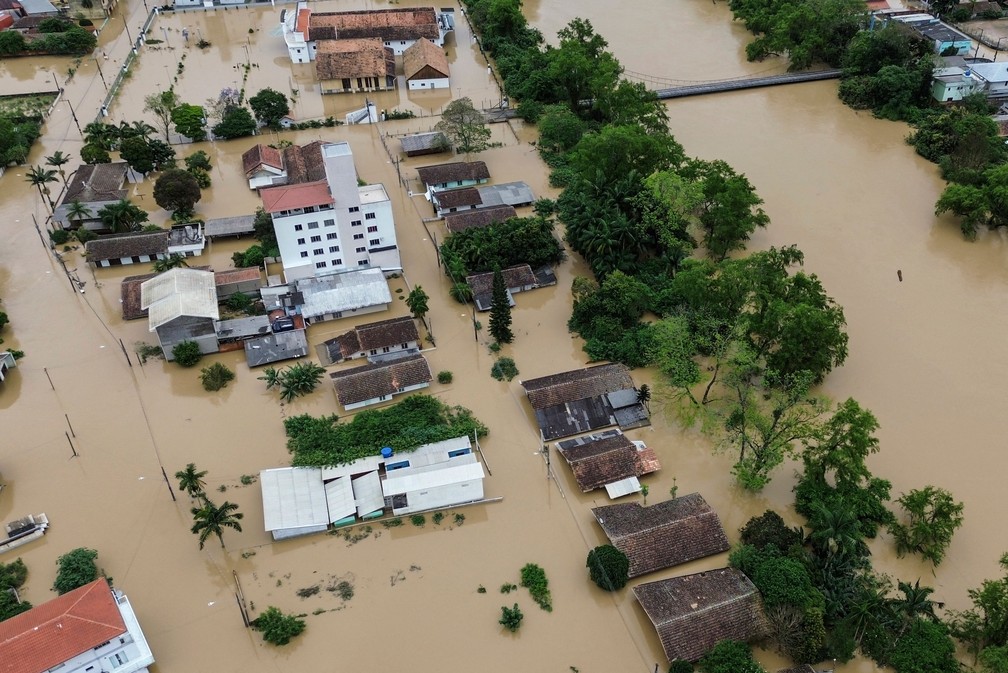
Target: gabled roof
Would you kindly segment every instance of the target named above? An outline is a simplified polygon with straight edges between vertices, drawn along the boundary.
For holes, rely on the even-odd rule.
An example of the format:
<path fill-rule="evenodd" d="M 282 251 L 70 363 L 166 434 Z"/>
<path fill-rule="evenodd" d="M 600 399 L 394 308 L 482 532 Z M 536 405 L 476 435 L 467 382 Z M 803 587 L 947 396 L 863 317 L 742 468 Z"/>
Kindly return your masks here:
<path fill-rule="evenodd" d="M 559 373 L 522 382 L 533 409 L 541 409 L 552 406 L 634 387 L 628 368 L 623 364 L 612 363 Z"/>
<path fill-rule="evenodd" d="M 153 256 L 167 253 L 169 241 L 169 230 L 149 232 L 135 232 L 102 236 L 96 239 L 90 240 L 85 243 L 85 250 L 88 261 L 93 263 L 109 259 L 129 258 L 143 256 Z"/>
<path fill-rule="evenodd" d="M 407 135 L 400 138 L 400 142 L 404 153 L 408 155 L 435 153 L 450 150 L 450 143 L 447 137 L 441 132 L 429 132 L 426 133 Z"/>
<path fill-rule="evenodd" d="M 214 272 L 214 278 L 215 286 L 227 285 L 228 284 L 262 281 L 262 274 L 258 267 L 243 268 L 231 269 L 223 271 Z"/>
<path fill-rule="evenodd" d="M 279 149 L 267 145 L 257 144 L 242 154 L 242 164 L 246 177 L 250 177 L 255 172 L 264 167 L 270 167 L 278 171 L 282 171 L 284 167 L 282 156 Z"/>
<path fill-rule="evenodd" d="M 509 219 L 518 216 L 515 207 L 508 205 L 484 208 L 445 215 L 445 225 L 450 233 L 456 233 L 471 228 L 483 228 Z"/>
<path fill-rule="evenodd" d="M 334 203 L 334 199 L 330 193 L 328 183 L 324 181 L 273 187 L 261 190 L 260 195 L 265 210 L 271 214 L 281 211 Z"/>
<path fill-rule="evenodd" d="M 157 276 L 157 272 L 126 277 L 121 282 L 121 303 L 123 319 L 128 320 L 139 319 L 148 315 L 147 309 L 141 307 L 141 289 L 142 283 Z M 208 266 L 188 267 L 199 270 L 211 270 Z"/>
<path fill-rule="evenodd" d="M 0 670 L 4 673 L 42 673 L 128 631 L 107 580 L 103 577 L 0 623 Z"/>
<path fill-rule="evenodd" d="M 535 199 L 533 191 L 527 183 L 520 181 L 480 186 L 475 188 L 479 193 L 480 201 L 484 207 L 490 207 L 502 205 L 521 206 L 533 203 Z"/>
<path fill-rule="evenodd" d="M 632 591 L 656 629 L 666 655 L 670 661 L 678 659 L 697 662 L 718 642 L 728 639 L 746 642 L 763 637 L 769 631 L 758 590 L 743 573 L 732 567 L 715 570 L 638 585 Z"/>
<path fill-rule="evenodd" d="M 594 507 L 592 511 L 612 544 L 630 559 L 629 577 L 634 577 L 727 551 L 730 546 L 718 517 L 698 492 L 645 507 L 635 502 Z"/>
<path fill-rule="evenodd" d="M 443 49 L 432 43 L 429 39 L 422 38 L 403 52 L 403 59 L 405 79 L 410 80 L 427 68 L 431 69 L 444 77 L 448 77 L 450 72 L 447 58 Z M 426 79 L 435 73 L 422 73 Z"/>
<path fill-rule="evenodd" d="M 537 280 L 529 264 L 520 264 L 501 270 L 506 289 L 519 288 L 537 284 Z M 466 282 L 472 290 L 474 296 L 492 295 L 494 271 L 466 276 Z"/>
<path fill-rule="evenodd" d="M 339 39 L 366 38 L 378 38 L 384 41 L 418 39 L 423 37 L 433 40 L 440 38 L 437 19 L 433 6 L 420 8 L 402 8 L 379 10 L 367 10 L 340 12 L 313 12 L 310 17 L 308 39 L 313 41 Z"/>
<path fill-rule="evenodd" d="M 358 352 L 387 347 L 399 346 L 404 343 L 419 341 L 419 334 L 413 319 L 407 316 L 363 324 L 333 339 L 327 341 L 323 344 L 329 352 L 330 360 L 334 362 L 344 359 Z"/>
<path fill-rule="evenodd" d="M 148 309 L 149 329 L 152 331 L 174 319 L 184 316 L 220 320 L 213 272 L 181 267 L 177 267 L 141 284 L 141 308 Z"/>
<path fill-rule="evenodd" d="M 640 450 L 624 435 L 616 430 L 597 435 L 558 443 L 558 450 L 570 466 L 575 479 L 581 489 L 587 492 L 629 477 L 639 477 L 661 469 L 653 450 L 647 448 Z"/>
<path fill-rule="evenodd" d="M 322 147 L 328 143 L 321 141 L 316 141 L 302 146 L 292 145 L 283 149 L 283 158 L 287 171 L 287 185 L 323 181 L 327 180 L 322 152 Z"/>
<path fill-rule="evenodd" d="M 361 38 L 356 39 L 323 40 L 318 42 L 316 54 L 316 70 L 317 78 L 322 81 L 364 77 L 395 77 L 395 60 L 393 51 L 384 45 L 380 38 Z"/>
<path fill-rule="evenodd" d="M 459 181 L 478 180 L 486 180 L 490 178 L 490 174 L 485 162 L 481 161 L 474 162 L 453 162 L 421 167 L 416 170 L 423 185 L 434 185 Z"/>
<path fill-rule="evenodd" d="M 453 189 L 436 192 L 432 196 L 439 209 L 443 209 L 464 206 L 478 206 L 483 203 L 479 191 L 474 187 L 462 187 L 464 188 Z"/>
<path fill-rule="evenodd" d="M 378 364 L 371 364 L 330 373 L 339 402 L 344 406 L 396 393 L 403 388 L 430 382 L 433 378 L 427 361 L 420 353 L 391 361 Z"/>
<path fill-rule="evenodd" d="M 128 192 L 122 189 L 126 176 L 128 165 L 124 162 L 113 162 L 93 165 L 86 164 L 82 165 L 75 172 L 61 203 L 69 204 L 74 201 L 79 201 L 86 204 L 94 202 L 117 201 L 126 198 Z"/>

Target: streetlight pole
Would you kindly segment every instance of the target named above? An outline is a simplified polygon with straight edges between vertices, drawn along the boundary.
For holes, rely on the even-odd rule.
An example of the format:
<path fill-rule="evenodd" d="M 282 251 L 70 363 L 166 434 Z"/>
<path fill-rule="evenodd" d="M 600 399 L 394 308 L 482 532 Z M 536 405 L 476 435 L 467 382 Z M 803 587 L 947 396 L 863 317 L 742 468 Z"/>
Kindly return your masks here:
<path fill-rule="evenodd" d="M 136 55 L 136 47 L 128 28 L 128 23 L 126 18 L 124 15 L 123 20 L 125 29 L 129 40 L 131 45 L 131 50 Z"/>
<path fill-rule="evenodd" d="M 71 113 L 73 119 L 80 135 L 83 139 L 83 134 L 78 120 L 70 102 L 69 96 L 67 96 L 66 101 Z"/>

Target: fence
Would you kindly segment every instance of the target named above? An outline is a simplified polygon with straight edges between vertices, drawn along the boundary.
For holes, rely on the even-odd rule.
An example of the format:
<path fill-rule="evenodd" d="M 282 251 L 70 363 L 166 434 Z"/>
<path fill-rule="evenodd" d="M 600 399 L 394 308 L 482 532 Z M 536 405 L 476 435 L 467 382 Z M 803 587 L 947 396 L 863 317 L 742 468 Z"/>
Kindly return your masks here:
<path fill-rule="evenodd" d="M 139 35 L 134 40 L 130 46 L 130 50 L 123 64 L 108 90 L 108 92 L 94 121 L 99 122 L 108 114 L 108 110 L 118 93 L 124 80 L 128 76 L 129 66 L 139 57 L 139 48 L 145 44 L 145 37 L 159 12 L 160 8 L 156 7 L 151 9 Z"/>

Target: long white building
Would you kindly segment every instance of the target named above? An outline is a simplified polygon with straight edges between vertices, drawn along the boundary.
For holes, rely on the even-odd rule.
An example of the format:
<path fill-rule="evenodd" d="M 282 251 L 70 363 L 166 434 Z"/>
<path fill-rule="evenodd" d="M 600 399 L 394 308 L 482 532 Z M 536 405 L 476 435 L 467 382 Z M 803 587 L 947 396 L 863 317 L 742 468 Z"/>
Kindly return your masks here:
<path fill-rule="evenodd" d="M 401 267 L 391 203 L 382 184 L 359 186 L 352 153 L 348 142 L 324 143 L 321 148 L 326 180 L 270 188 L 260 191 L 264 209 L 271 215 L 280 251 L 286 281 L 363 268 L 379 268 L 386 272 L 400 271 Z"/>

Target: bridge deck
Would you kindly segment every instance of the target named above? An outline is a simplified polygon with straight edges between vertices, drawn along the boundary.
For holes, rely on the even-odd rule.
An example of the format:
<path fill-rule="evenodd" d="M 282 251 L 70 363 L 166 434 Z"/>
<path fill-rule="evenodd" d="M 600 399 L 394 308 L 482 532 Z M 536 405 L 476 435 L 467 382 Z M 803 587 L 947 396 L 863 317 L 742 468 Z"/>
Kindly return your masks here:
<path fill-rule="evenodd" d="M 661 89 L 654 91 L 659 99 L 669 99 L 756 88 L 789 84 L 801 82 L 814 81 L 840 78 L 842 70 L 836 69 L 798 72 L 769 76 L 711 82 Z"/>

